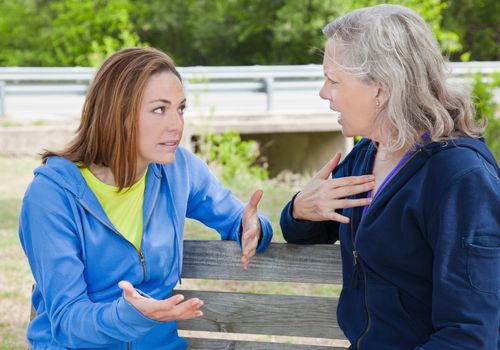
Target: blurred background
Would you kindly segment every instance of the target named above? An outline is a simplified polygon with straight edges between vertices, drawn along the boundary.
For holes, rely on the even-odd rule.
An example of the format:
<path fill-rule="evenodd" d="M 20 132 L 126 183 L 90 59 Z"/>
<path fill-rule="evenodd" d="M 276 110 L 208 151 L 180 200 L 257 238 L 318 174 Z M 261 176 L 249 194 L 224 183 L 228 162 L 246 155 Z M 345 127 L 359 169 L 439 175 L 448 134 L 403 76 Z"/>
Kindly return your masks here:
<path fill-rule="evenodd" d="M 168 53 L 180 68 L 188 98 L 184 144 L 204 159 L 225 184 L 245 201 L 258 186 L 265 191 L 261 209 L 271 218 L 275 232 L 275 241 L 282 241 L 278 220 L 281 208 L 308 180 L 313 172 L 338 150 L 347 152 L 357 140 L 343 138 L 334 114 L 318 96 L 323 74 L 321 66 L 324 38 L 321 31 L 325 24 L 353 9 L 385 2 L 397 3 L 416 9 L 429 24 L 449 62 L 449 77 L 472 93 L 477 111 L 477 119 L 489 121 L 484 137 L 496 157 L 500 161 L 500 125 L 498 105 L 500 98 L 500 3 L 496 0 L 412 0 L 390 1 L 347 0 L 5 0 L 0 0 L 0 349 L 26 349 L 25 330 L 29 316 L 32 277 L 17 238 L 18 214 L 23 194 L 39 161 L 37 154 L 44 148 L 58 149 L 70 139 L 77 125 L 86 90 L 95 71 L 104 58 L 119 49 L 134 46 L 156 47 Z M 259 288 L 269 293 L 332 295 L 339 290 L 319 285 L 244 285 L 232 282 L 219 286 L 228 290 L 249 291 Z M 187 222 L 185 236 L 189 239 L 217 239 L 218 235 L 195 222 Z"/>

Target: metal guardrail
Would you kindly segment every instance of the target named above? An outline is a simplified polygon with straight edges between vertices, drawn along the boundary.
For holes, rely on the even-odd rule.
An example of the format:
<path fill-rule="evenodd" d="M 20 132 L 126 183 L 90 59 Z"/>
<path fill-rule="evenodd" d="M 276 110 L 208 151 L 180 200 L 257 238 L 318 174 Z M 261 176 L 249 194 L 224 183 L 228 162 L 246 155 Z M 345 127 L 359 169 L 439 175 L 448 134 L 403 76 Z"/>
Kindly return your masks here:
<path fill-rule="evenodd" d="M 184 80 L 187 93 L 209 93 L 222 92 L 226 93 L 237 92 L 266 93 L 266 110 L 270 112 L 273 108 L 273 91 L 305 91 L 318 90 L 321 86 L 323 79 L 322 65 L 311 64 L 311 65 L 254 66 L 234 66 L 212 67 L 199 66 L 193 67 L 179 67 L 179 71 Z M 11 95 L 31 95 L 66 94 L 80 95 L 85 94 L 95 73 L 95 68 L 85 67 L 0 67 L 0 117 L 5 116 L 5 97 Z M 451 78 L 461 80 L 472 74 L 477 73 L 485 75 L 500 71 L 500 62 L 460 62 L 447 64 Z"/>

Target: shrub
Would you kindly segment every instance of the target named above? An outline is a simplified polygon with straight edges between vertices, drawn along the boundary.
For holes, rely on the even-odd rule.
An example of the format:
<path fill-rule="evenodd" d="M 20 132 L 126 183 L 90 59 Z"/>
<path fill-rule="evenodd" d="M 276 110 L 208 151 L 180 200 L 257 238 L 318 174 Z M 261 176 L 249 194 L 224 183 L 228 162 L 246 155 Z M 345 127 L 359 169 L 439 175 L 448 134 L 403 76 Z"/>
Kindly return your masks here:
<path fill-rule="evenodd" d="M 479 73 L 473 76 L 473 82 L 472 95 L 476 110 L 476 119 L 479 121 L 487 120 L 487 127 L 484 133 L 484 137 L 487 144 L 493 153 L 498 163 L 500 160 L 500 118 L 497 117 L 498 105 L 494 99 L 494 89 L 500 87 L 500 74 L 493 74 L 486 81 Z"/>
<path fill-rule="evenodd" d="M 230 181 L 236 178 L 247 178 L 249 177 L 253 179 L 264 180 L 268 178 L 268 173 L 266 164 L 258 164 L 259 152 L 258 144 L 255 140 L 242 141 L 240 135 L 233 130 L 222 134 L 216 134 L 208 133 L 201 136 L 196 153 L 217 173 L 226 181 Z"/>

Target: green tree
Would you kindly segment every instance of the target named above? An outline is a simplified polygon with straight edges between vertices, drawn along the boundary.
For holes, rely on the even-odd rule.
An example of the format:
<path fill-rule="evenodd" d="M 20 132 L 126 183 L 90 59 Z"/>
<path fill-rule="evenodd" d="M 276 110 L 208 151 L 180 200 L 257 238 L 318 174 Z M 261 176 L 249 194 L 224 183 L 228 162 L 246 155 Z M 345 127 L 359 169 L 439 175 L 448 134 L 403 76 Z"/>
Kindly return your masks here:
<path fill-rule="evenodd" d="M 14 1 L 0 0 L 0 66 L 14 66 L 18 65 L 35 66 L 40 65 L 42 62 L 50 59 L 50 55 L 47 48 L 42 42 L 40 32 L 47 22 L 47 13 L 39 10 L 36 0 L 24 0 Z"/>
<path fill-rule="evenodd" d="M 455 32 L 442 27 L 443 13 L 447 6 L 446 0 L 428 0 L 424 1 L 418 0 L 390 0 L 386 1 L 378 0 L 351 0 L 351 8 L 358 8 L 367 6 L 371 6 L 383 3 L 396 4 L 402 5 L 412 9 L 419 13 L 426 22 L 428 23 L 431 30 L 436 37 L 441 47 L 443 53 L 447 54 L 456 52 L 462 48 L 459 35 Z"/>
<path fill-rule="evenodd" d="M 485 140 L 489 147 L 492 151 L 497 161 L 500 162 L 500 119 L 497 114 L 498 110 L 498 103 L 495 102 L 494 94 L 494 90 L 500 88 L 500 74 L 493 74 L 486 80 L 483 79 L 481 74 L 476 74 L 473 81 L 472 98 L 473 98 L 476 110 L 476 119 L 480 121 L 487 121 L 487 126 L 484 135 Z"/>
<path fill-rule="evenodd" d="M 443 12 L 443 22 L 444 26 L 457 33 L 462 40 L 463 48 L 450 57 L 454 60 L 500 60 L 500 2 L 497 0 L 447 0 L 448 6 Z"/>
<path fill-rule="evenodd" d="M 135 33 L 129 14 L 133 10 L 130 0 L 22 0 L 13 2 L 4 1 L 0 3 L 0 12 L 3 14 L 0 19 L 0 65 L 67 66 L 81 65 L 86 66 L 98 64 L 104 57 L 121 48 L 140 45 L 139 36 Z"/>
<path fill-rule="evenodd" d="M 323 27 L 335 18 L 355 8 L 377 4 L 385 1 L 361 0 L 299 0 L 293 1 L 273 0 L 171 0 L 167 2 L 162 0 L 151 0 L 145 3 L 141 1 L 135 0 L 135 13 L 133 17 L 138 29 L 139 34 L 144 41 L 171 54 L 179 65 L 235 65 L 258 64 L 304 64 L 321 62 L 321 51 L 325 42 L 321 32 Z M 455 51 L 460 48 L 457 34 L 441 29 L 441 13 L 445 6 L 444 0 L 402 0 L 397 2 L 415 9 L 427 20 L 442 46 L 444 51 Z"/>

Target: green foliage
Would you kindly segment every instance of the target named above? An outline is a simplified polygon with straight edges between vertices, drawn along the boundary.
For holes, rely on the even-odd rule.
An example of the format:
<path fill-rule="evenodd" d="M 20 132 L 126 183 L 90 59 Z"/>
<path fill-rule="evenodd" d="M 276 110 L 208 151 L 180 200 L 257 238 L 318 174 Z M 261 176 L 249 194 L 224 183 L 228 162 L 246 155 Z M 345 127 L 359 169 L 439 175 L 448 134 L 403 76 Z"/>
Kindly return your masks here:
<path fill-rule="evenodd" d="M 500 59 L 499 38 L 500 17 L 494 9 L 498 7 L 497 0 L 280 0 L 108 0 L 0 0 L 0 65 L 41 66 L 95 65 L 112 52 L 125 47 L 148 45 L 160 48 L 171 55 L 179 65 L 311 64 L 320 62 L 324 39 L 321 31 L 325 24 L 353 9 L 384 3 L 397 3 L 414 9 L 422 15 L 439 41 L 443 52 L 455 59 L 491 60 Z"/>
<path fill-rule="evenodd" d="M 44 28 L 47 21 L 45 11 L 39 12 L 36 1 L 30 0 L 8 1 L 0 1 L 0 66 L 14 66 L 18 65 L 35 66 L 40 65 L 40 62 L 50 59 L 49 49 L 42 44 L 41 34 L 41 29 Z"/>
<path fill-rule="evenodd" d="M 132 8 L 129 0 L 83 0 L 78 1 L 72 0 L 57 0 L 49 6 L 53 27 L 48 36 L 55 52 L 55 59 L 63 65 L 97 65 L 106 57 L 117 50 L 126 47 L 139 45 L 139 37 L 133 31 L 133 26 L 128 15 Z"/>
<path fill-rule="evenodd" d="M 198 155 L 218 173 L 226 181 L 236 178 L 263 180 L 268 179 L 268 173 L 266 168 L 258 164 L 259 150 L 257 142 L 252 140 L 242 141 L 240 135 L 235 131 L 230 131 L 223 134 L 206 134 L 202 136 L 199 146 Z"/>
<path fill-rule="evenodd" d="M 386 1 L 382 0 L 351 0 L 351 8 L 357 8 L 376 5 L 382 3 L 398 4 L 405 6 L 414 10 L 420 14 L 424 20 L 428 23 L 431 30 L 436 37 L 441 47 L 442 53 L 452 53 L 462 49 L 459 36 L 453 31 L 451 31 L 442 27 L 442 12 L 446 9 L 447 5 L 446 0 L 428 0 L 424 1 L 418 0 L 390 0 Z"/>
<path fill-rule="evenodd" d="M 147 5 L 137 3 L 137 28 L 142 40 L 171 54 L 178 65 L 235 65 L 258 64 L 297 64 L 320 63 L 324 44 L 322 29 L 327 23 L 355 8 L 377 4 L 387 1 L 359 0 L 313 0 L 293 1 L 277 0 L 273 1 L 263 0 L 169 0 L 150 0 Z M 401 0 L 396 2 L 418 10 L 429 24 L 445 52 L 461 49 L 457 35 L 441 28 L 441 13 L 445 6 L 444 0 Z"/>
<path fill-rule="evenodd" d="M 0 35 L 0 65 L 39 66 L 90 66 L 99 64 L 106 56 L 121 48 L 140 45 L 140 40 L 134 29 L 129 13 L 133 11 L 131 0 L 23 0 L 21 1 L 4 1 L 0 2 Z"/>
<path fill-rule="evenodd" d="M 476 111 L 476 119 L 480 121 L 487 120 L 487 127 L 484 133 L 485 140 L 499 163 L 500 161 L 500 119 L 497 114 L 498 110 L 498 105 L 494 100 L 494 89 L 500 88 L 500 74 L 493 74 L 489 80 L 485 82 L 482 78 L 481 73 L 474 76 L 473 90 L 472 95 L 474 100 Z"/>
<path fill-rule="evenodd" d="M 500 4 L 498 0 L 447 0 L 447 7 L 443 12 L 443 25 L 450 30 L 458 34 L 461 39 L 463 45 L 462 49 L 451 55 L 451 59 L 456 60 L 500 60 Z"/>

